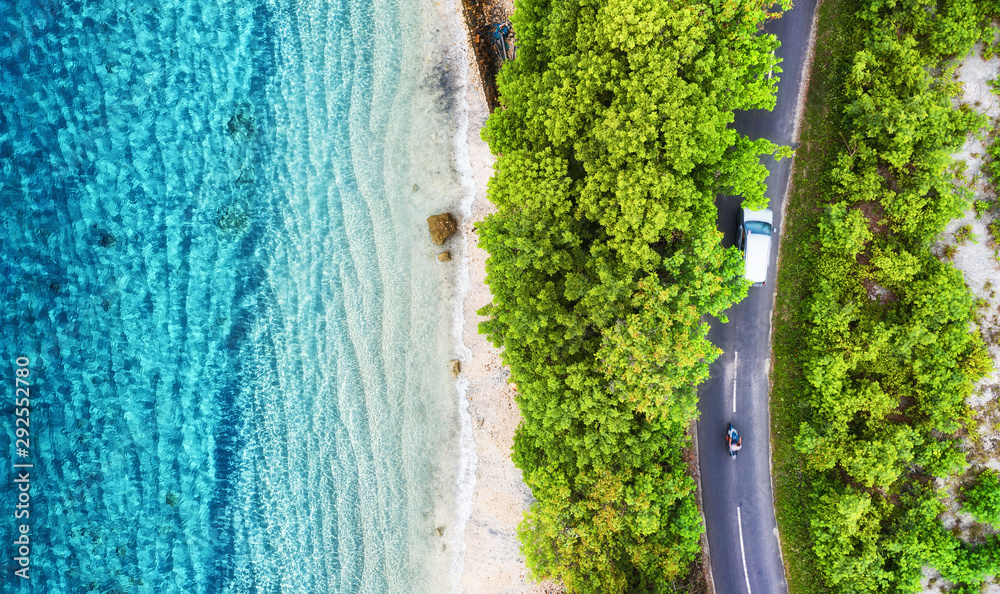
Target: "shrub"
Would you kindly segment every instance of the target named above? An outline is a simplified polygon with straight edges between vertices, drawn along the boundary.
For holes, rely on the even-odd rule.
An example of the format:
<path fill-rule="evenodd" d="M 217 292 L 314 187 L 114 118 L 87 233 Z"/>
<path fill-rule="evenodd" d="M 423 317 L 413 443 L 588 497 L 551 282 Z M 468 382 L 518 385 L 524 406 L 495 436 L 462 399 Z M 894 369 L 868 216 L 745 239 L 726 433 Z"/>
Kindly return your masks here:
<path fill-rule="evenodd" d="M 991 238 L 994 243 L 1000 243 L 1000 219 L 991 222 L 988 226 L 988 230 Z"/>
<path fill-rule="evenodd" d="M 859 209 L 849 209 L 845 203 L 839 202 L 829 207 L 819 223 L 819 233 L 820 241 L 824 249 L 836 253 L 849 257 L 853 257 L 863 249 L 872 236 L 864 216 Z"/>
<path fill-rule="evenodd" d="M 958 229 L 954 234 L 955 238 L 959 245 L 962 245 L 971 240 L 974 244 L 979 238 L 973 233 L 971 225 L 967 224 Z"/>
<path fill-rule="evenodd" d="M 980 474 L 973 486 L 962 491 L 965 497 L 963 508 L 971 514 L 978 521 L 1000 528 L 1000 477 L 994 470 L 987 470 Z"/>

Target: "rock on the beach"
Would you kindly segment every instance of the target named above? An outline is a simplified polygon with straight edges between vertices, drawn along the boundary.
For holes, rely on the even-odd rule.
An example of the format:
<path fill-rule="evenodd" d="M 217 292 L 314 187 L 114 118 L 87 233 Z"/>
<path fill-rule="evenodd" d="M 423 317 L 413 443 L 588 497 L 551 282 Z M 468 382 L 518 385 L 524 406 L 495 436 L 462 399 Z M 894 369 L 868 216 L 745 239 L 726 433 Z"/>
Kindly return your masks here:
<path fill-rule="evenodd" d="M 451 255 L 449 251 L 446 251 L 439 254 L 437 259 L 442 262 L 446 262 L 452 260 Z"/>
<path fill-rule="evenodd" d="M 432 242 L 437 245 L 443 245 L 446 240 L 458 230 L 457 221 L 451 213 L 445 213 L 431 216 L 427 220 Z"/>
<path fill-rule="evenodd" d="M 453 377 L 458 377 L 461 371 L 460 364 L 460 360 L 452 360 L 450 364 L 450 370 Z"/>

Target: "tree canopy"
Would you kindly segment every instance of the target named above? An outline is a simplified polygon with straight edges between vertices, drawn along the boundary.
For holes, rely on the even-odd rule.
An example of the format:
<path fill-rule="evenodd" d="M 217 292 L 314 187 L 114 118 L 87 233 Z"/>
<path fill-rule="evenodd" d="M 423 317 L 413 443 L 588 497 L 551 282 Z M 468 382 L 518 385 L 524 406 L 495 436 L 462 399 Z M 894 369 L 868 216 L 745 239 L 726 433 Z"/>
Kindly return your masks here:
<path fill-rule="evenodd" d="M 741 195 L 748 206 L 765 207 L 763 154 L 789 154 L 766 140 L 750 141 L 731 130 L 734 109 L 773 108 L 776 38 L 760 33 L 771 2 L 737 0 L 663 2 L 646 0 L 519 0 L 512 19 L 518 41 L 517 59 L 505 65 L 498 78 L 501 106 L 488 120 L 483 135 L 498 158 L 488 194 L 498 210 L 477 226 L 483 247 L 488 250 L 487 278 L 494 300 L 480 312 L 489 318 L 480 327 L 502 351 L 517 389 L 523 422 L 516 433 L 513 456 L 536 500 L 521 526 L 520 535 L 529 566 L 537 577 L 560 577 L 573 592 L 659 591 L 684 575 L 700 549 L 701 522 L 682 450 L 690 444 L 686 431 L 696 414 L 696 389 L 720 351 L 708 341 L 705 314 L 719 316 L 748 291 L 738 250 L 721 248 L 714 201 L 718 193 Z"/>
<path fill-rule="evenodd" d="M 972 589 L 997 569 L 997 542 L 971 548 L 943 529 L 937 517 L 944 509 L 932 479 L 966 471 L 967 461 L 957 442 L 970 417 L 965 401 L 991 364 L 974 323 L 974 302 L 960 271 L 933 255 L 931 248 L 947 223 L 968 208 L 969 191 L 957 183 L 952 155 L 986 120 L 967 107 L 955 107 L 954 59 L 966 56 L 994 14 L 969 0 L 885 2 L 848 1 L 850 38 L 843 41 L 847 50 L 832 63 L 838 88 L 827 98 L 842 144 L 830 147 L 829 166 L 815 179 L 823 210 L 816 225 L 806 299 L 802 303 L 806 322 L 797 362 L 805 380 L 801 398 L 809 411 L 794 440 L 808 475 L 811 549 L 826 585 L 834 592 L 917 592 L 923 566 L 933 565 L 949 580 Z"/>

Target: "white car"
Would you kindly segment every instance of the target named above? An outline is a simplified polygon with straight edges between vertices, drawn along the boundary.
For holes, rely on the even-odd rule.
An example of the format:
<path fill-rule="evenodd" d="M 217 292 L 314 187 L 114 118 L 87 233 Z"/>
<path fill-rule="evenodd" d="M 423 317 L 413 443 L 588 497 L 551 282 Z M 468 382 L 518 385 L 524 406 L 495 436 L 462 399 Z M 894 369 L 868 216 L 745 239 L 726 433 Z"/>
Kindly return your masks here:
<path fill-rule="evenodd" d="M 763 286 L 766 280 L 771 244 L 773 214 L 770 209 L 755 211 L 744 207 L 739 213 L 737 236 L 737 247 L 744 253 L 744 267 L 745 277 L 753 282 L 753 286 Z"/>

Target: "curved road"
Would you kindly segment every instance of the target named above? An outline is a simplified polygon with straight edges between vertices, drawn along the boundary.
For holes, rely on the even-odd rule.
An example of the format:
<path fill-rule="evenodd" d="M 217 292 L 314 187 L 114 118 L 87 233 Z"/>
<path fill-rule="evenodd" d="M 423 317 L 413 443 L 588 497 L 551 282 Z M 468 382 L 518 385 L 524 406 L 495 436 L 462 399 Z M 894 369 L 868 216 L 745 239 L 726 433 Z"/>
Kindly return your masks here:
<path fill-rule="evenodd" d="M 717 594 L 776 594 L 787 592 L 772 501 L 770 468 L 768 386 L 770 319 L 773 306 L 778 234 L 774 236 L 767 285 L 750 288 L 748 297 L 728 311 L 729 324 L 713 323 L 708 338 L 725 352 L 711 365 L 711 376 L 699 389 L 698 451 L 706 523 L 714 585 Z M 816 0 L 797 0 L 795 7 L 764 28 L 782 42 L 777 54 L 782 60 L 776 107 L 772 112 L 759 111 L 736 113 L 735 129 L 752 139 L 765 137 L 779 144 L 790 145 Z M 791 168 L 791 158 L 778 163 L 766 159 L 769 172 L 767 195 L 775 215 L 775 228 L 780 230 L 784 198 Z M 739 198 L 721 197 L 717 199 L 720 230 L 725 233 L 724 245 L 734 245 Z M 728 422 L 733 422 L 743 437 L 744 446 L 735 462 L 730 460 L 723 436 Z"/>

